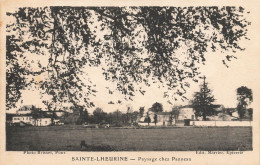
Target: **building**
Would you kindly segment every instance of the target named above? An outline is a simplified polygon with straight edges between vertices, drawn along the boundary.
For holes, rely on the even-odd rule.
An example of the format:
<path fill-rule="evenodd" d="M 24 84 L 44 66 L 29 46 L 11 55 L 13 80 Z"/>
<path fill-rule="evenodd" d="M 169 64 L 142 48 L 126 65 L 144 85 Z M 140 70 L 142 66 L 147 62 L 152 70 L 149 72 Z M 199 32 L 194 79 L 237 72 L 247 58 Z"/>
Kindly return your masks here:
<path fill-rule="evenodd" d="M 33 105 L 27 105 L 23 106 L 19 109 L 16 111 L 17 116 L 18 115 L 22 115 L 31 114 L 33 109 L 35 109 L 37 108 Z"/>
<path fill-rule="evenodd" d="M 179 111 L 178 120 L 190 119 L 191 120 L 196 120 L 195 112 L 192 106 L 193 105 L 188 105 L 180 107 Z M 220 114 L 223 114 L 224 112 L 224 106 L 222 105 L 213 105 L 214 111 L 214 115 L 206 117 L 213 120 L 214 117 L 214 119 L 217 118 L 229 118 L 222 115 Z M 201 120 L 202 120 L 202 117 L 199 117 L 196 119 Z M 224 120 L 228 120 L 230 119 L 226 119 Z M 220 115 L 222 116 L 220 117 L 217 116 L 220 116 Z"/>
<path fill-rule="evenodd" d="M 175 119 L 172 113 L 170 112 L 158 112 L 156 113 L 157 117 L 157 122 L 156 126 L 157 125 L 167 126 L 175 124 Z"/>
<path fill-rule="evenodd" d="M 52 124 L 57 125 L 63 125 L 64 123 L 60 121 L 64 116 L 68 112 L 60 110 L 58 111 L 42 111 L 41 108 L 37 108 L 33 105 L 25 105 L 27 106 L 23 106 L 16 111 L 16 114 L 10 114 L 6 115 L 7 117 L 7 124 L 10 125 L 18 125 L 22 126 L 26 125 L 39 126 L 48 126 Z"/>
<path fill-rule="evenodd" d="M 48 126 L 52 124 L 52 119 L 50 118 L 39 118 L 35 119 L 31 116 L 27 115 L 16 115 L 12 117 L 12 125 L 25 125 L 40 126 Z"/>
<path fill-rule="evenodd" d="M 22 123 L 24 124 L 33 125 L 33 120 L 32 116 L 26 115 L 18 115 L 20 116 L 16 115 L 12 117 L 12 124 L 14 125 Z"/>
<path fill-rule="evenodd" d="M 48 126 L 52 124 L 52 119 L 50 118 L 37 118 L 39 119 L 34 119 L 33 122 L 33 126 Z"/>
<path fill-rule="evenodd" d="M 172 113 L 170 112 L 155 112 L 157 113 L 150 111 L 147 112 L 149 113 L 144 114 L 144 116 L 140 118 L 140 119 L 138 123 L 140 125 L 144 126 L 148 125 L 147 119 L 149 115 L 150 121 L 149 125 L 151 126 L 155 126 L 155 116 L 157 116 L 157 119 L 156 126 L 167 126 L 174 125 L 175 123 L 175 119 Z"/>
<path fill-rule="evenodd" d="M 178 115 L 177 119 L 180 120 L 188 119 L 195 120 L 195 114 L 193 109 L 191 105 L 188 105 L 180 107 L 179 111 L 179 115 Z"/>

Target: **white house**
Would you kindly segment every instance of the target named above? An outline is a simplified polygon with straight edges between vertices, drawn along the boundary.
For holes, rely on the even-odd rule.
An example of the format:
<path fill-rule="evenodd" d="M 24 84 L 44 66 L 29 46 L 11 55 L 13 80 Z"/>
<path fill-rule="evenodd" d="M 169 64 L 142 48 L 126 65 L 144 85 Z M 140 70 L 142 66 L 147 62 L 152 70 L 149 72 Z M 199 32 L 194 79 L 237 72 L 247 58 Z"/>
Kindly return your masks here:
<path fill-rule="evenodd" d="M 14 124 L 19 123 L 23 122 L 21 123 L 32 124 L 33 126 L 33 120 L 32 116 L 27 116 L 23 115 L 19 116 L 17 115 L 12 117 L 12 123 Z"/>
<path fill-rule="evenodd" d="M 52 124 L 52 122 L 51 118 L 37 118 L 39 119 L 36 119 L 33 121 L 33 125 L 36 126 L 48 126 Z"/>
<path fill-rule="evenodd" d="M 15 116 L 13 116 L 12 119 L 12 124 L 29 124 L 35 126 L 46 126 L 51 125 L 52 121 L 51 118 L 43 118 L 33 119 L 32 116 L 19 115 L 19 116 L 17 115 Z"/>
<path fill-rule="evenodd" d="M 157 124 L 155 125 L 159 125 L 166 126 L 175 124 L 175 119 L 173 115 L 172 116 L 170 112 L 159 112 L 155 114 L 157 114 Z"/>
<path fill-rule="evenodd" d="M 155 115 L 157 115 L 157 119 L 156 126 L 167 126 L 175 124 L 175 120 L 173 114 L 172 116 L 170 112 L 159 112 L 155 113 L 151 111 L 149 111 L 144 117 L 140 118 L 139 122 L 138 123 L 139 125 L 144 126 L 148 125 L 148 122 L 144 120 L 147 118 L 148 115 L 150 119 L 150 121 L 149 125 L 151 126 L 155 126 L 155 121 L 154 123 Z"/>
<path fill-rule="evenodd" d="M 180 111 L 178 116 L 178 120 L 190 119 L 193 120 L 195 119 L 195 114 L 193 109 L 192 106 L 187 105 L 187 106 L 180 107 Z"/>

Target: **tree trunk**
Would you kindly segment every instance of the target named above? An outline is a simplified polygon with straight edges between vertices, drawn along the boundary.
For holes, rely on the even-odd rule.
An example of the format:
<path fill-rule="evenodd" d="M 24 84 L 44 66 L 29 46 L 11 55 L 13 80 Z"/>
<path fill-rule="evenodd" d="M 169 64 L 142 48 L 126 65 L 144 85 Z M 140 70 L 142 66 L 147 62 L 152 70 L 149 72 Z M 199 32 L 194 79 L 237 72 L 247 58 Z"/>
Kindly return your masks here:
<path fill-rule="evenodd" d="M 203 114 L 203 120 L 206 121 L 206 116 L 207 115 Z"/>

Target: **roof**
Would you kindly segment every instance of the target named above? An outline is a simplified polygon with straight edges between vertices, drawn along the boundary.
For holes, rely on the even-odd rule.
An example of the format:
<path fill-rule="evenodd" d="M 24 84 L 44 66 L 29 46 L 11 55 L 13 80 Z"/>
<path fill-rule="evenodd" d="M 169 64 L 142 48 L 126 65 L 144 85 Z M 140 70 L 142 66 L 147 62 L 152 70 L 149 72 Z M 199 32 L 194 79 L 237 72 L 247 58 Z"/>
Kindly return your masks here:
<path fill-rule="evenodd" d="M 28 116 L 26 117 L 31 116 L 33 115 L 29 114 L 24 114 L 18 115 L 20 114 L 16 114 L 11 117 L 19 117 Z"/>
<path fill-rule="evenodd" d="M 155 114 L 160 115 L 170 115 L 171 112 L 158 112 Z"/>
<path fill-rule="evenodd" d="M 191 105 L 184 105 L 186 106 L 181 106 L 180 109 L 183 108 L 193 108 L 193 106 Z"/>
<path fill-rule="evenodd" d="M 193 106 L 191 105 L 184 105 L 186 106 L 181 106 L 180 109 L 183 108 L 193 108 Z M 212 104 L 213 108 L 219 108 L 223 105 L 217 104 L 213 105 Z"/>
<path fill-rule="evenodd" d="M 30 110 L 34 107 L 36 106 L 33 105 L 25 105 L 21 107 L 17 110 L 19 111 Z"/>
<path fill-rule="evenodd" d="M 66 112 L 62 110 L 57 110 L 55 111 L 41 111 L 44 112 Z"/>
<path fill-rule="evenodd" d="M 220 108 L 222 106 L 219 104 L 217 105 L 213 105 L 213 108 Z"/>

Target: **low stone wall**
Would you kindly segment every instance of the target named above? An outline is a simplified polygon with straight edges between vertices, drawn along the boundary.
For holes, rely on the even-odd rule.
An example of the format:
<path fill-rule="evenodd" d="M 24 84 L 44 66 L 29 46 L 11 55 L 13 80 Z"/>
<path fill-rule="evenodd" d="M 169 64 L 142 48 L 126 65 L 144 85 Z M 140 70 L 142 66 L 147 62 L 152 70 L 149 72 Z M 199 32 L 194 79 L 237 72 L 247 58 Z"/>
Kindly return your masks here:
<path fill-rule="evenodd" d="M 252 125 L 251 121 L 190 121 L 190 125 L 193 126 L 191 125 L 198 126 L 252 126 Z"/>

